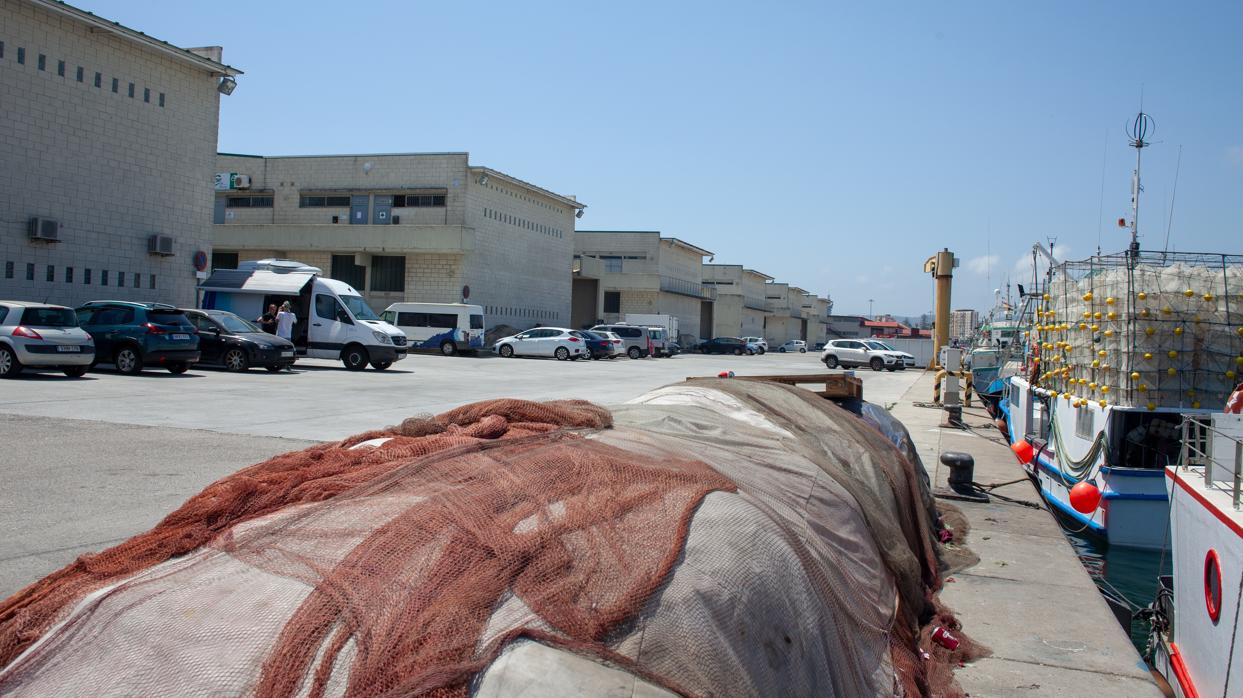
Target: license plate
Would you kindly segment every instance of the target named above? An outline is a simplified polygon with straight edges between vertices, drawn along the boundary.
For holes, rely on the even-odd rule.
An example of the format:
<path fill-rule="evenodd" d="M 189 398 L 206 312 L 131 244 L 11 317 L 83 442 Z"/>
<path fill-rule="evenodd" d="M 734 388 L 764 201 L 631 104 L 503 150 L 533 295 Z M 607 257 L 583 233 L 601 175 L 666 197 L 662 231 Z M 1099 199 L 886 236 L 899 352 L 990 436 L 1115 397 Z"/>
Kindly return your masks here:
<path fill-rule="evenodd" d="M 80 352 L 80 347 L 75 345 L 59 345 L 56 349 L 60 352 Z"/>
<path fill-rule="evenodd" d="M 179 333 L 175 333 L 171 335 L 171 339 L 176 340 L 189 340 L 191 335 L 187 334 Z"/>
<path fill-rule="evenodd" d="M 294 356 L 294 352 L 292 351 L 282 351 L 281 354 L 282 357 L 292 357 Z"/>

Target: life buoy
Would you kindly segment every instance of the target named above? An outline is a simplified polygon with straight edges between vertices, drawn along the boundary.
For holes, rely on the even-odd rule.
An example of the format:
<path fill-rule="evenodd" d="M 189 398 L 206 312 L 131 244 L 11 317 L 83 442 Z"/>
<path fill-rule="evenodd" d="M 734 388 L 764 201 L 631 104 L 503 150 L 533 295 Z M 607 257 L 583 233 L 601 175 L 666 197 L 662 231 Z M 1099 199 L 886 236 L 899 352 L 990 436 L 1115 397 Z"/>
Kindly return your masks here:
<path fill-rule="evenodd" d="M 1224 412 L 1230 414 L 1243 414 L 1243 383 L 1239 383 L 1226 402 Z"/>

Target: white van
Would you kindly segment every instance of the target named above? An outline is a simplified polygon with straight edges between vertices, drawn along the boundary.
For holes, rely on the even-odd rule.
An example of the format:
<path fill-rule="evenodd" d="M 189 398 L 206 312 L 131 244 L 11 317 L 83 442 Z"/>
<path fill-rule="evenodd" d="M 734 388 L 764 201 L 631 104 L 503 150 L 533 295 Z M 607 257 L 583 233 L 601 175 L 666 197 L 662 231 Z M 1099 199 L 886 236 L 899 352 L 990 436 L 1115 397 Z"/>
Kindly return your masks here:
<path fill-rule="evenodd" d="M 228 311 L 247 319 L 257 319 L 269 305 L 289 301 L 297 318 L 293 332 L 293 339 L 298 355 L 313 358 L 339 359 L 350 370 L 361 370 L 369 364 L 377 370 L 383 370 L 405 357 L 407 352 L 407 338 L 399 329 L 381 320 L 366 303 L 359 292 L 344 282 L 322 277 L 320 269 L 289 260 L 267 259 L 240 263 L 235 270 L 215 270 L 199 286 L 201 308 Z"/>
<path fill-rule="evenodd" d="M 408 302 L 401 302 L 390 305 L 381 315 L 382 319 L 398 328 L 407 335 L 410 348 L 435 349 L 448 357 L 464 351 L 477 351 L 484 348 L 484 319 L 482 306 L 457 303 L 443 304 Z"/>

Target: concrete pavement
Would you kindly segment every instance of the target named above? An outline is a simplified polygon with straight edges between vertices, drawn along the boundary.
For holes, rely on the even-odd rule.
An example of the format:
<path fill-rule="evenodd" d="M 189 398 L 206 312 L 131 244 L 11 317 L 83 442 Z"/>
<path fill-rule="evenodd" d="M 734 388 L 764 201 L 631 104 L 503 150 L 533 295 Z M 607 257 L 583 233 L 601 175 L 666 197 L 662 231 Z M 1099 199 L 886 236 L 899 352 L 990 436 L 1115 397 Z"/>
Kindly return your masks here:
<path fill-rule="evenodd" d="M 976 565 L 952 575 L 954 583 L 947 583 L 940 599 L 956 612 L 967 634 L 994 652 L 955 672 L 963 688 L 972 696 L 1140 698 L 1161 696 L 1147 668 L 1098 591 L 1050 512 L 1007 503 L 995 498 L 989 504 L 951 502 L 963 511 L 972 527 L 965 544 L 981 559 Z M 938 462 L 940 452 L 961 450 L 975 456 L 975 481 L 989 485 L 1024 478 L 1023 470 L 981 407 L 963 410 L 969 430 L 940 428 L 941 410 L 915 406 L 914 402 L 932 401 L 933 373 L 922 374 L 891 412 L 906 425 L 935 486 L 946 487 L 949 470 Z M 1027 480 L 996 490 L 1007 497 L 1039 503 L 1039 494 Z"/>

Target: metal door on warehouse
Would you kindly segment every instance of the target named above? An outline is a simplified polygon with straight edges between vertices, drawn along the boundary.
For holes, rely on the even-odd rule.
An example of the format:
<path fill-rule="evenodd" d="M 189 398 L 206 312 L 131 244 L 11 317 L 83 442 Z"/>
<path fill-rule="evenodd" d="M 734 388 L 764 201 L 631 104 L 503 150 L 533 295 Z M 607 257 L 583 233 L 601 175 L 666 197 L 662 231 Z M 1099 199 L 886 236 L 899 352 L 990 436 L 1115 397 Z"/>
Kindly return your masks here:
<path fill-rule="evenodd" d="M 351 205 L 350 224 L 367 224 L 368 220 L 369 196 L 364 195 L 360 196 L 351 196 Z"/>
<path fill-rule="evenodd" d="M 389 195 L 385 196 L 377 195 L 375 197 L 372 223 L 376 225 L 383 225 L 391 223 L 391 210 L 393 202 L 393 196 Z"/>

